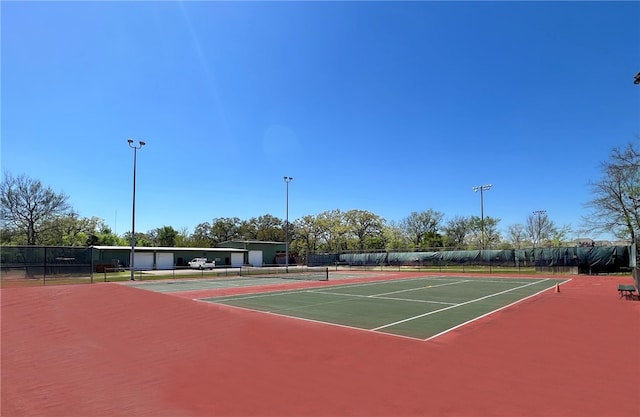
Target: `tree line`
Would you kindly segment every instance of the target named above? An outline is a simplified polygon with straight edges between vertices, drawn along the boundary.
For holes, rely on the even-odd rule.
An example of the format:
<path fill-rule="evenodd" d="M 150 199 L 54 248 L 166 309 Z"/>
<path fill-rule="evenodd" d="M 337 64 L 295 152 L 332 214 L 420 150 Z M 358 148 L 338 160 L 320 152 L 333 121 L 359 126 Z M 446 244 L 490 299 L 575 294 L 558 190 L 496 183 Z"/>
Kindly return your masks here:
<path fill-rule="evenodd" d="M 313 215 L 307 215 L 288 223 L 290 251 L 300 253 L 385 250 L 454 249 L 518 249 L 532 247 L 567 246 L 570 226 L 557 226 L 544 211 L 531 213 L 522 224 L 509 225 L 502 234 L 498 229 L 500 219 L 489 216 L 457 216 L 447 220 L 444 213 L 431 209 L 411 213 L 399 221 L 389 221 L 369 211 L 356 209 L 347 211 L 336 209 Z M 82 218 L 74 211 L 66 194 L 59 193 L 24 174 L 15 176 L 5 171 L 0 186 L 0 217 L 1 225 L 0 244 L 5 245 L 41 245 L 56 246 L 129 245 L 131 241 L 130 231 L 118 236 L 98 217 Z M 614 148 L 608 161 L 602 164 L 602 178 L 591 184 L 593 197 L 586 205 L 593 210 L 593 214 L 582 219 L 590 230 L 608 232 L 621 239 L 634 239 L 640 229 L 640 154 L 636 140 L 623 148 Z M 136 246 L 193 247 L 213 247 L 224 241 L 235 240 L 286 241 L 287 221 L 268 214 L 246 220 L 238 218 L 215 218 L 210 222 L 199 223 L 192 232 L 167 226 L 135 234 Z"/>

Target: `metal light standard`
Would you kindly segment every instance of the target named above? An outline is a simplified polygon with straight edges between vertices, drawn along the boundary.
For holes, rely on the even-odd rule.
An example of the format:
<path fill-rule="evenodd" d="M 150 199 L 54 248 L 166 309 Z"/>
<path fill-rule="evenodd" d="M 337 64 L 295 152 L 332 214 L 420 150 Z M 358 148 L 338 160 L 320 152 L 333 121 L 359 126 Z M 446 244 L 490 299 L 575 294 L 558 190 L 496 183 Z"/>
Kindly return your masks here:
<path fill-rule="evenodd" d="M 485 237 L 484 214 L 484 210 L 483 195 L 484 191 L 487 191 L 491 189 L 492 185 L 493 184 L 488 184 L 486 185 L 478 186 L 474 186 L 473 189 L 474 192 L 480 191 L 481 199 L 481 249 L 484 250 L 485 248 Z"/>
<path fill-rule="evenodd" d="M 535 230 L 536 236 L 534 239 L 533 255 L 534 265 L 535 266 L 536 257 L 535 248 L 536 250 L 536 245 L 541 241 L 542 229 L 541 221 L 541 217 L 546 214 L 546 210 L 537 210 L 533 211 L 533 213 L 537 218 L 537 225 L 535 226 Z"/>
<path fill-rule="evenodd" d="M 134 272 L 135 262 L 134 260 L 135 256 L 135 208 L 136 186 L 136 164 L 137 150 L 141 149 L 146 143 L 143 141 L 139 141 L 139 145 L 133 145 L 134 141 L 132 139 L 128 139 L 128 144 L 134 151 L 133 178 L 133 194 L 132 217 L 131 240 L 131 248 L 130 271 L 130 280 L 135 280 Z"/>
<path fill-rule="evenodd" d="M 289 222 L 288 218 L 289 204 L 288 199 L 289 201 L 289 184 L 293 179 L 293 177 L 284 176 L 284 180 L 286 184 L 286 219 L 285 228 L 286 238 L 285 243 L 286 255 L 285 264 L 286 272 L 288 272 L 289 258 Z"/>
<path fill-rule="evenodd" d="M 537 224 L 536 233 L 537 237 L 535 242 L 533 243 L 538 243 L 541 241 L 542 229 L 542 224 L 541 220 L 542 216 L 546 214 L 546 210 L 536 210 L 532 212 L 537 218 Z"/>

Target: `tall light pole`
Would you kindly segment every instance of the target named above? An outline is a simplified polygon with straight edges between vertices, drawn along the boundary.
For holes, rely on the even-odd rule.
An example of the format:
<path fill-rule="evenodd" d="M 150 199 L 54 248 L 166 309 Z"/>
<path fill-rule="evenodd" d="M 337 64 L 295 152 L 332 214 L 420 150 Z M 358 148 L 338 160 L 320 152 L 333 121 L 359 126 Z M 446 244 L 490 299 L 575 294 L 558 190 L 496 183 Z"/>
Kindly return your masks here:
<path fill-rule="evenodd" d="M 532 212 L 537 218 L 537 226 L 536 230 L 537 238 L 535 243 L 539 243 L 541 240 L 542 229 L 541 220 L 542 216 L 546 214 L 546 210 L 536 210 Z"/>
<path fill-rule="evenodd" d="M 289 184 L 293 179 L 294 177 L 284 176 L 284 180 L 286 184 L 286 217 L 285 230 L 286 236 L 285 243 L 286 255 L 285 264 L 286 272 L 288 272 L 289 258 L 289 221 L 288 217 L 289 207 Z"/>
<path fill-rule="evenodd" d="M 133 176 L 133 194 L 132 217 L 131 239 L 130 274 L 130 280 L 135 280 L 134 272 L 135 262 L 134 260 L 135 256 L 135 211 L 136 189 L 136 164 L 137 150 L 141 149 L 146 143 L 143 141 L 139 141 L 138 145 L 133 145 L 134 141 L 132 139 L 128 139 L 128 144 L 134 151 Z"/>
<path fill-rule="evenodd" d="M 541 236 L 542 232 L 541 227 L 541 217 L 546 214 L 546 210 L 535 210 L 534 212 L 533 210 L 533 214 L 537 219 L 537 223 L 535 233 L 536 231 L 536 236 L 534 239 L 533 255 L 534 267 L 535 265 L 536 258 L 536 254 L 535 252 L 536 246 L 541 240 Z"/>
<path fill-rule="evenodd" d="M 484 250 L 485 248 L 485 237 L 484 214 L 484 210 L 483 195 L 484 191 L 491 190 L 492 184 L 486 184 L 488 185 L 474 186 L 472 191 L 476 192 L 480 191 L 481 201 L 481 249 Z"/>

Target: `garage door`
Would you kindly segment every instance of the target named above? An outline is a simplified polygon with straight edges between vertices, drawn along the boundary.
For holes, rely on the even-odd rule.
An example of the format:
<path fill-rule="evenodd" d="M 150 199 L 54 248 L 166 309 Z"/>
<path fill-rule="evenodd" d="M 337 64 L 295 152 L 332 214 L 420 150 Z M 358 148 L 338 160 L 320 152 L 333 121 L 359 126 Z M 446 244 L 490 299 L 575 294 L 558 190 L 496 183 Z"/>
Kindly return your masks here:
<path fill-rule="evenodd" d="M 157 253 L 156 254 L 156 268 L 159 269 L 173 269 L 174 265 L 174 255 L 173 253 L 159 252 Z"/>
<path fill-rule="evenodd" d="M 242 253 L 231 253 L 231 266 L 237 268 L 241 267 L 244 263 L 244 254 Z"/>
<path fill-rule="evenodd" d="M 134 266 L 135 270 L 153 270 L 153 264 L 154 254 L 147 252 L 139 252 L 135 251 L 135 262 Z"/>
<path fill-rule="evenodd" d="M 248 262 L 251 266 L 256 267 L 262 267 L 263 263 L 263 252 L 260 250 L 250 250 L 248 254 L 249 259 Z"/>

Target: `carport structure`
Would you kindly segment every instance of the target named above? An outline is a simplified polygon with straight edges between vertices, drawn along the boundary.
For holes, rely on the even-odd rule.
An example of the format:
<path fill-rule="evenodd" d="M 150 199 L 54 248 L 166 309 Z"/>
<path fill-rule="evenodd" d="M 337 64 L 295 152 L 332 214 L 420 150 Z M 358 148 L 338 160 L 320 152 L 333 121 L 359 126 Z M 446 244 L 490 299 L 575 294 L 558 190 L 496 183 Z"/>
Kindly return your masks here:
<path fill-rule="evenodd" d="M 171 269 L 188 265 L 189 260 L 195 257 L 205 257 L 211 260 L 215 260 L 217 266 L 224 266 L 241 267 L 245 262 L 247 250 L 235 248 L 199 248 L 177 247 L 135 247 L 135 270 Z M 131 248 L 122 246 L 93 246 L 93 257 L 95 265 L 115 266 L 120 265 L 127 267 L 130 263 Z"/>

